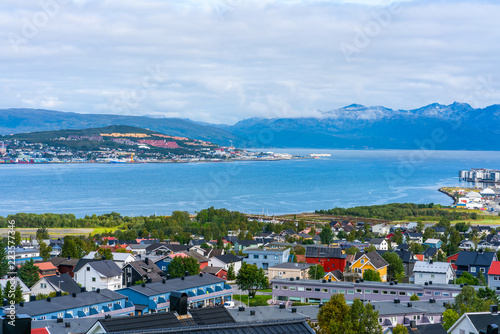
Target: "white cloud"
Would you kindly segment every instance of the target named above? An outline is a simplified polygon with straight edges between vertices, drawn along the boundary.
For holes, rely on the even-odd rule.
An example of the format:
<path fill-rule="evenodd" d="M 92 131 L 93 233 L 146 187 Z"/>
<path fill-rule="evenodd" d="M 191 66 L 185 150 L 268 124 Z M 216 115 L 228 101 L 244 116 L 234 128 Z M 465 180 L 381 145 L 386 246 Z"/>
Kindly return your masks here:
<path fill-rule="evenodd" d="M 210 122 L 232 123 L 247 117 L 294 117 L 319 115 L 318 110 L 324 111 L 355 103 L 401 108 L 414 108 L 433 102 L 447 103 L 474 98 L 477 107 L 498 103 L 500 75 L 496 66 L 500 52 L 498 22 L 500 3 L 485 1 L 408 1 L 400 2 L 357 0 L 344 1 L 270 0 L 256 2 L 247 0 L 179 1 L 150 0 L 137 2 L 130 0 L 77 1 L 46 0 L 61 5 L 49 13 L 36 1 L 6 1 L 6 9 L 0 15 L 0 38 L 6 43 L 0 56 L 3 68 L 0 90 L 3 97 L 0 107 L 31 107 L 56 108 L 77 112 L 172 115 Z M 144 89 L 144 79 L 157 64 L 162 64 L 161 81 Z M 492 77 L 492 86 L 476 95 L 480 79 Z M 341 45 L 353 45 L 357 51 L 347 60 Z M 19 36 L 18 45 L 8 42 L 11 36 Z M 31 26 L 34 33 L 27 35 Z M 42 20 L 44 12 L 48 19 Z"/>

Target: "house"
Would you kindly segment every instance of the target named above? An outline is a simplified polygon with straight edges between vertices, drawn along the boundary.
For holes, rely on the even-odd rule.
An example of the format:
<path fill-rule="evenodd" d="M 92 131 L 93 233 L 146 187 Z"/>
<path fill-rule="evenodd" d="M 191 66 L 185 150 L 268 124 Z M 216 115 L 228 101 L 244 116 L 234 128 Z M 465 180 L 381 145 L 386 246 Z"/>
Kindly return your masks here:
<path fill-rule="evenodd" d="M 456 254 L 453 254 L 447 257 L 447 262 L 451 264 L 454 270 L 456 271 L 457 267 L 456 265 L 456 261 L 458 257 L 459 253 L 454 253 Z"/>
<path fill-rule="evenodd" d="M 499 290 L 500 284 L 500 261 L 493 261 L 489 269 L 488 274 L 488 287 L 489 287 L 494 290 Z"/>
<path fill-rule="evenodd" d="M 448 333 L 450 334 L 489 333 L 495 333 L 493 332 L 488 332 L 487 329 L 489 325 L 495 325 L 500 327 L 500 318 L 497 311 L 493 310 L 489 312 L 483 312 L 465 313 L 449 328 Z"/>
<path fill-rule="evenodd" d="M 450 263 L 446 262 L 435 262 L 432 260 L 428 261 L 417 261 L 414 266 L 413 271 L 415 284 L 424 284 L 429 281 L 433 284 L 448 284 L 456 279 L 455 273 Z"/>
<path fill-rule="evenodd" d="M 440 249 L 442 245 L 442 241 L 439 239 L 428 238 L 423 244 L 429 246 L 431 248 L 433 248 Z"/>
<path fill-rule="evenodd" d="M 320 247 L 308 245 L 306 248 L 306 263 L 313 264 L 318 264 L 322 266 L 325 272 L 330 272 L 338 269 L 343 272 L 346 264 L 346 255 L 342 253 L 341 248 L 335 248 L 322 246 Z"/>
<path fill-rule="evenodd" d="M 200 271 L 205 274 L 210 274 L 222 279 L 227 280 L 227 272 L 224 268 L 220 267 L 212 267 L 208 266 L 210 267 L 205 267 Z"/>
<path fill-rule="evenodd" d="M 486 282 L 488 279 L 488 273 L 489 269 L 493 262 L 493 261 L 497 261 L 496 252 L 470 251 L 460 251 L 455 264 L 457 265 L 456 274 L 458 278 L 464 272 L 468 272 L 476 278 L 480 271 L 485 276 Z"/>
<path fill-rule="evenodd" d="M 370 244 L 374 245 L 377 250 L 388 250 L 388 245 L 389 247 L 387 240 L 384 238 L 371 238 L 373 239 L 369 240 Z"/>
<path fill-rule="evenodd" d="M 232 300 L 232 289 L 230 285 L 226 284 L 224 280 L 218 277 L 201 273 L 202 274 L 172 279 L 164 279 L 160 282 L 146 283 L 121 289 L 118 292 L 128 297 L 130 301 L 136 305 L 136 315 L 163 312 L 170 308 L 170 297 L 172 293 L 186 293 L 188 298 L 188 307 L 191 309 L 224 304 L 225 301 Z"/>
<path fill-rule="evenodd" d="M 430 228 L 434 230 L 438 235 L 443 236 L 445 234 L 446 230 L 446 228 L 441 226 L 431 226 Z"/>
<path fill-rule="evenodd" d="M 474 231 L 478 233 L 479 236 L 485 236 L 491 233 L 491 227 L 489 226 L 479 225 L 475 225 L 477 226 L 472 226 L 468 229 L 467 233 L 473 233 Z"/>
<path fill-rule="evenodd" d="M 161 255 L 165 256 L 170 254 L 174 252 L 178 252 L 186 250 L 190 249 L 189 248 L 189 246 L 182 245 L 166 244 L 157 243 L 153 243 L 146 247 L 146 254 L 148 255 L 157 256 Z"/>
<path fill-rule="evenodd" d="M 128 246 L 127 244 L 126 250 L 130 252 L 135 255 L 137 255 L 146 254 L 146 250 L 149 245 L 147 244 L 129 244 Z"/>
<path fill-rule="evenodd" d="M 33 295 L 44 294 L 48 295 L 48 294 L 59 291 L 69 293 L 79 293 L 81 289 L 80 287 L 73 279 L 68 273 L 63 273 L 65 274 L 42 277 L 39 281 L 35 283 L 31 289 Z"/>
<path fill-rule="evenodd" d="M 285 262 L 268 268 L 268 277 L 271 278 L 291 278 L 289 277 L 304 279 L 309 279 L 308 271 L 312 264 L 308 263 L 297 263 Z"/>
<path fill-rule="evenodd" d="M 251 264 L 255 264 L 259 268 L 266 270 L 270 267 L 284 262 L 287 262 L 290 254 L 290 249 L 288 248 L 275 249 L 263 248 L 248 248 L 242 251 L 246 255 L 245 262 Z"/>
<path fill-rule="evenodd" d="M 21 286 L 23 297 L 23 299 L 27 302 L 31 301 L 30 300 L 31 290 L 26 285 L 20 278 L 16 276 L 15 279 L 16 283 Z M 0 279 L 0 286 L 3 292 L 9 280 L 8 278 L 3 278 L 5 279 Z"/>
<path fill-rule="evenodd" d="M 237 275 L 240 269 L 242 264 L 242 260 L 241 258 L 230 253 L 222 255 L 221 255 L 210 258 L 209 265 L 209 266 L 214 267 L 221 267 L 225 270 L 228 271 L 230 266 L 231 266 L 232 264 L 235 275 Z"/>
<path fill-rule="evenodd" d="M 343 272 L 341 272 L 341 271 L 337 269 L 333 271 L 326 273 L 323 279 L 327 280 L 329 282 L 333 281 L 337 281 L 339 282 L 343 281 Z"/>
<path fill-rule="evenodd" d="M 385 224 L 381 224 L 372 225 L 371 228 L 371 232 L 375 235 L 382 236 L 386 236 L 390 231 L 389 226 L 386 224 Z"/>
<path fill-rule="evenodd" d="M 101 289 L 117 290 L 122 288 L 122 280 L 123 270 L 112 260 L 99 260 L 81 259 L 75 268 L 75 274 L 74 278 L 76 282 L 90 291 L 96 291 L 97 289 Z"/>
<path fill-rule="evenodd" d="M 344 251 L 352 247 L 356 247 L 357 248 L 362 252 L 364 252 L 365 248 L 369 247 L 370 245 L 369 243 L 365 242 L 365 243 L 354 241 L 352 242 L 343 240 L 338 243 L 341 249 Z"/>
<path fill-rule="evenodd" d="M 403 235 L 403 236 L 406 242 L 406 243 L 410 244 L 411 242 L 415 242 L 421 244 L 423 243 L 423 237 L 422 233 L 407 233 Z"/>
<path fill-rule="evenodd" d="M 55 257 L 51 259 L 50 260 L 50 261 L 53 265 L 57 267 L 58 272 L 61 274 L 67 273 L 68 274 L 72 277 L 74 277 L 74 273 L 73 271 L 79 260 L 80 259 L 76 259 L 69 257 Z"/>
<path fill-rule="evenodd" d="M 150 282 L 154 282 L 161 281 L 163 272 L 152 260 L 151 260 L 146 257 L 144 261 L 140 260 L 130 262 L 124 265 L 123 269 L 123 275 L 122 286 L 130 286 L 134 285 L 139 281 Z"/>
<path fill-rule="evenodd" d="M 482 251 L 491 250 L 496 251 L 500 250 L 500 242 L 498 241 L 489 242 L 485 240 L 483 240 L 478 243 L 477 248 L 479 250 L 484 250 Z"/>
<path fill-rule="evenodd" d="M 132 303 L 126 300 L 126 296 L 110 290 L 104 288 L 104 290 L 75 293 L 68 295 L 21 303 L 15 305 L 16 311 L 20 314 L 26 314 L 34 320 L 62 319 L 69 318 L 82 318 L 101 314 L 106 315 L 130 315 L 134 313 L 135 307 Z M 1 309 L 2 314 L 7 314 L 9 311 L 8 306 Z"/>
<path fill-rule="evenodd" d="M 351 271 L 359 274 L 362 276 L 365 270 L 370 269 L 379 272 L 382 282 L 387 282 L 387 271 L 388 263 L 375 251 L 367 253 L 360 252 L 356 253 L 354 261 L 350 267 Z"/>
<path fill-rule="evenodd" d="M 466 251 L 470 250 L 475 249 L 476 246 L 475 245 L 473 241 L 469 240 L 462 240 L 459 245 L 459 249 Z"/>
<path fill-rule="evenodd" d="M 113 260 L 121 269 L 125 264 L 130 262 L 135 261 L 135 257 L 132 254 L 128 253 L 112 252 Z M 96 251 L 91 251 L 90 253 L 83 257 L 83 259 L 95 259 L 95 257 L 97 253 Z"/>
<path fill-rule="evenodd" d="M 56 265 L 55 267 L 51 262 L 35 262 L 34 265 L 38 267 L 40 277 L 50 276 L 58 274 L 57 269 Z"/>
<path fill-rule="evenodd" d="M 209 249 L 205 249 L 203 255 L 209 259 L 216 256 L 223 255 L 225 254 L 224 249 L 211 248 Z"/>
<path fill-rule="evenodd" d="M 21 265 L 22 265 L 29 260 L 38 261 L 43 261 L 42 257 L 41 257 L 38 249 L 26 248 L 16 248 L 13 250 L 9 250 L 6 247 L 6 252 L 8 251 L 10 255 L 11 254 L 14 254 L 14 261 L 16 266 Z"/>

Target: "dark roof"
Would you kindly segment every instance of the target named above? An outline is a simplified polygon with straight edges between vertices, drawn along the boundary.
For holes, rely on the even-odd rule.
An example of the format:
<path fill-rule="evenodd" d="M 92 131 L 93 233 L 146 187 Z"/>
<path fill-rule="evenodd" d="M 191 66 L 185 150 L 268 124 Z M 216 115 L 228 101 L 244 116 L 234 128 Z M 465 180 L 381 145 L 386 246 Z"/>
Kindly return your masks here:
<path fill-rule="evenodd" d="M 181 253 L 183 253 L 195 259 L 199 263 L 208 262 L 209 260 L 208 258 L 200 254 L 196 251 L 184 251 Z"/>
<path fill-rule="evenodd" d="M 76 283 L 76 282 L 69 274 L 65 273 L 64 274 L 58 275 L 47 276 L 44 278 L 54 286 L 60 288 L 62 291 L 70 293 L 79 293 L 81 290 L 80 286 Z"/>
<path fill-rule="evenodd" d="M 443 233 L 447 230 L 446 229 L 445 227 L 437 226 L 432 226 L 431 229 L 433 229 L 437 232 L 439 233 Z"/>
<path fill-rule="evenodd" d="M 336 280 L 342 281 L 343 279 L 343 274 L 339 269 L 335 269 L 337 270 L 332 271 L 332 275 L 338 279 Z"/>
<path fill-rule="evenodd" d="M 214 284 L 224 282 L 226 281 L 213 275 L 202 275 L 204 276 L 195 275 L 193 276 L 188 276 L 183 279 L 178 278 L 167 280 L 165 284 L 162 282 L 158 282 L 146 283 L 144 288 L 140 285 L 129 287 L 116 291 L 123 291 L 129 289 L 148 296 L 153 296 L 170 292 L 175 291 L 188 289 L 206 285 Z"/>
<path fill-rule="evenodd" d="M 490 252 L 468 251 L 460 251 L 455 264 L 458 266 L 467 266 L 471 265 L 482 266 L 490 266 L 495 257 L 496 253 L 494 252 Z"/>
<path fill-rule="evenodd" d="M 418 238 L 423 237 L 422 233 L 407 233 L 407 234 L 409 237 Z"/>
<path fill-rule="evenodd" d="M 164 247 L 172 251 L 173 252 L 187 251 L 190 247 L 186 245 L 169 244 L 159 243 L 153 243 L 146 247 L 146 251 L 148 254 L 156 249 L 160 247 Z"/>
<path fill-rule="evenodd" d="M 201 269 L 201 272 L 215 275 L 221 271 L 222 269 L 223 271 L 223 267 L 216 267 L 208 266 Z"/>
<path fill-rule="evenodd" d="M 50 259 L 50 262 L 55 266 L 63 265 L 66 266 L 74 266 L 78 263 L 79 259 L 75 258 L 69 258 L 69 259 L 65 257 L 54 257 Z"/>
<path fill-rule="evenodd" d="M 107 319 L 102 319 L 98 320 L 103 328 L 108 332 L 116 332 L 142 330 L 149 330 L 167 328 L 174 328 L 191 326 L 236 323 L 229 312 L 222 306 L 204 308 L 188 310 L 192 317 L 185 320 L 179 320 L 174 312 L 167 312 L 128 317 L 122 317 Z"/>
<path fill-rule="evenodd" d="M 137 261 L 133 261 L 129 263 L 127 263 L 124 267 L 130 266 L 134 268 L 141 276 L 145 276 L 147 275 L 153 282 L 161 280 L 161 277 L 162 271 L 154 262 L 149 259 L 148 260 L 148 264 L 141 260 Z"/>
<path fill-rule="evenodd" d="M 388 265 L 386 261 L 383 259 L 381 255 L 376 252 L 378 251 L 373 251 L 368 253 L 358 252 L 356 254 L 354 262 L 358 260 L 361 256 L 366 255 L 370 260 L 370 261 L 374 267 L 378 269 L 387 265 Z"/>
<path fill-rule="evenodd" d="M 206 257 L 210 258 L 215 256 L 219 256 L 222 255 L 224 250 L 222 249 L 213 248 L 211 249 L 206 249 L 204 250 L 205 254 Z"/>
<path fill-rule="evenodd" d="M 291 334 L 315 334 L 314 330 L 312 330 L 304 319 L 294 319 L 290 320 L 276 320 L 257 322 L 246 322 L 230 324 L 219 324 L 200 326 L 186 327 L 168 328 L 164 330 L 148 331 L 144 331 L 140 333 L 162 333 L 205 334 L 276 334 L 284 333 Z"/>
<path fill-rule="evenodd" d="M 94 259 L 87 259 L 81 258 L 83 259 L 79 259 L 73 270 L 73 272 L 77 272 L 78 271 L 87 264 L 91 262 L 99 261 L 98 260 Z"/>
<path fill-rule="evenodd" d="M 24 307 L 20 307 L 17 303 L 16 308 L 20 314 L 29 314 L 31 317 L 49 313 L 60 312 L 69 309 L 88 306 L 102 303 L 111 302 L 127 298 L 124 295 L 108 289 L 101 289 L 99 293 L 91 291 L 87 292 L 77 293 L 75 297 L 68 295 L 51 298 L 50 302 L 45 299 L 24 303 Z"/>
<path fill-rule="evenodd" d="M 426 249 L 423 253 L 424 256 L 429 257 L 433 257 L 437 252 L 438 250 L 439 249 L 430 247 Z"/>
<path fill-rule="evenodd" d="M 120 276 L 123 272 L 117 264 L 112 260 L 99 260 L 101 261 L 90 262 L 89 265 L 94 269 L 104 276 L 107 277 Z"/>
<path fill-rule="evenodd" d="M 346 254 L 342 254 L 342 252 L 341 248 L 323 247 L 308 247 L 310 246 L 306 247 L 306 255 L 305 253 L 306 258 L 309 257 L 330 258 L 346 258 Z"/>
<path fill-rule="evenodd" d="M 487 313 L 480 314 L 468 313 L 467 315 L 474 326 L 476 328 L 478 332 L 482 331 L 486 332 L 487 326 L 490 324 L 495 324 L 499 326 L 500 326 L 500 317 L 497 315 L 493 315 L 489 312 Z"/>
<path fill-rule="evenodd" d="M 408 330 L 408 334 L 446 334 L 447 332 L 442 326 L 441 324 L 430 324 L 426 325 L 417 325 L 417 328 L 415 329 L 410 328 L 410 326 L 406 326 L 407 330 Z"/>
<path fill-rule="evenodd" d="M 237 243 L 242 246 L 248 247 L 249 246 L 257 245 L 258 243 L 257 241 L 253 240 L 237 240 Z"/>
<path fill-rule="evenodd" d="M 373 244 L 378 244 L 382 243 L 385 239 L 386 238 L 373 238 L 368 241 Z"/>
<path fill-rule="evenodd" d="M 227 254 L 216 256 L 216 258 L 227 264 L 239 262 L 241 261 L 241 258 L 238 257 L 230 253 Z"/>

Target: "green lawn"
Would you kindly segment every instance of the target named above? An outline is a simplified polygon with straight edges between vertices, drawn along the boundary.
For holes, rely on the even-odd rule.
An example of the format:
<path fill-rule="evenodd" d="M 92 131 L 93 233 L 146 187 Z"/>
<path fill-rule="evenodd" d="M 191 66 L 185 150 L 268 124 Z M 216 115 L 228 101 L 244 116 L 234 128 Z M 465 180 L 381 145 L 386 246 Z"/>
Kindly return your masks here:
<path fill-rule="evenodd" d="M 257 295 L 254 297 L 249 299 L 250 303 L 249 307 L 258 306 L 266 306 L 270 305 L 266 302 L 273 297 L 269 295 Z M 248 296 L 246 295 L 233 295 L 233 299 L 244 303 L 247 304 Z"/>
<path fill-rule="evenodd" d="M 272 289 L 264 289 L 262 290 L 258 290 L 258 292 L 267 292 L 271 293 L 272 291 Z"/>

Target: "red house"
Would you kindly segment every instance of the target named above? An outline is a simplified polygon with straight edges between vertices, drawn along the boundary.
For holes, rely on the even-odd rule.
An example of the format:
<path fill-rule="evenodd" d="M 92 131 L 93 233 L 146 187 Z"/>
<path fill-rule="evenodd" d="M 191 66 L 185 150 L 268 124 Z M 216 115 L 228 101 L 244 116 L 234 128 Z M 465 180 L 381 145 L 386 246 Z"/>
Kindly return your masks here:
<path fill-rule="evenodd" d="M 339 269 L 342 273 L 346 265 L 346 255 L 342 253 L 341 248 L 321 247 L 317 247 L 309 246 L 306 250 L 306 263 L 317 264 L 321 265 L 325 272 L 329 272 Z"/>
<path fill-rule="evenodd" d="M 227 272 L 224 268 L 220 267 L 205 267 L 200 271 L 206 274 L 210 274 L 225 280 L 227 280 Z"/>
<path fill-rule="evenodd" d="M 455 264 L 458 257 L 459 253 L 456 253 L 452 255 L 447 257 L 447 262 L 450 263 L 451 263 L 452 267 L 456 272 L 457 268 L 456 264 Z"/>

